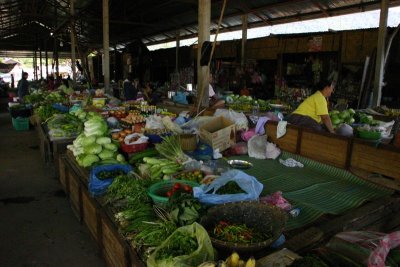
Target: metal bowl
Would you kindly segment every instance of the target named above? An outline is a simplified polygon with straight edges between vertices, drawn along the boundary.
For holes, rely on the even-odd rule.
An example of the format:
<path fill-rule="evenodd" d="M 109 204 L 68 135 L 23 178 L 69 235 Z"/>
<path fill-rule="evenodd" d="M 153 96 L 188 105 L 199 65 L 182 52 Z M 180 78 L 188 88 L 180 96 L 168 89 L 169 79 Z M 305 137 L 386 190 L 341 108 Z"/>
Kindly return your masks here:
<path fill-rule="evenodd" d="M 241 160 L 228 160 L 227 162 L 232 168 L 239 169 L 248 169 L 254 166 L 253 165 L 253 164 L 247 161 Z"/>

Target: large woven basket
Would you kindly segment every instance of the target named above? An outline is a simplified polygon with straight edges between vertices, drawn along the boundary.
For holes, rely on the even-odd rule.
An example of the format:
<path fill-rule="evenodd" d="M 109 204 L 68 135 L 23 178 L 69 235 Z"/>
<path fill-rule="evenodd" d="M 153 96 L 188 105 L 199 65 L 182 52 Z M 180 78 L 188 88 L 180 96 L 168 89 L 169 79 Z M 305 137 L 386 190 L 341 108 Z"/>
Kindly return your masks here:
<path fill-rule="evenodd" d="M 215 247 L 226 251 L 249 252 L 259 251 L 269 246 L 280 237 L 284 229 L 287 219 L 287 214 L 282 209 L 262 203 L 253 201 L 249 202 L 237 202 L 214 206 L 208 210 L 207 214 L 201 218 L 201 223 L 207 231 L 211 231 L 219 221 L 226 221 L 237 224 L 243 224 L 262 233 L 268 232 L 272 237 L 261 242 L 253 243 L 236 243 L 223 241 L 210 237 L 212 242 Z"/>
<path fill-rule="evenodd" d="M 196 149 L 197 145 L 197 139 L 195 134 L 181 134 L 180 137 L 180 141 L 181 147 L 183 151 L 193 151 Z"/>

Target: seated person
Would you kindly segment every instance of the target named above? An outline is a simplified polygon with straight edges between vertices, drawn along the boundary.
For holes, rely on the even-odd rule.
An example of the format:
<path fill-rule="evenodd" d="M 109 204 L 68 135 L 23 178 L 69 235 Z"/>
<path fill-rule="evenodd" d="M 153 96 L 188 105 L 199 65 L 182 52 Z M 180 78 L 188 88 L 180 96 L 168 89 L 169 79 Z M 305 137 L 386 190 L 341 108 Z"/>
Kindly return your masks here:
<path fill-rule="evenodd" d="M 211 84 L 209 84 L 209 104 L 210 108 L 214 109 L 221 108 L 225 107 L 225 101 L 221 99 L 219 99 L 217 94 L 215 92 Z"/>
<path fill-rule="evenodd" d="M 291 124 L 295 125 L 314 129 L 318 131 L 328 130 L 330 133 L 334 133 L 334 131 L 331 120 L 328 113 L 328 106 L 326 98 L 331 96 L 335 86 L 335 82 L 323 81 L 317 85 L 318 90 L 312 95 L 305 99 L 293 113 L 288 117 L 287 121 Z"/>

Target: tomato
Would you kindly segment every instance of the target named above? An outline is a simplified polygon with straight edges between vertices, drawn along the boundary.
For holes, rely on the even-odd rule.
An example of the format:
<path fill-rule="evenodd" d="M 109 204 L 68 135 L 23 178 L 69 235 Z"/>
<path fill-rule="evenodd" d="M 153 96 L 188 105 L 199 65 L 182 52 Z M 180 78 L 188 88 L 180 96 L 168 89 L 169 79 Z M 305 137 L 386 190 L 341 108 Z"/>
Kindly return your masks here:
<path fill-rule="evenodd" d="M 173 194 L 174 193 L 170 190 L 171 191 L 167 191 L 166 194 L 166 195 L 168 198 L 172 196 Z"/>
<path fill-rule="evenodd" d="M 192 187 L 188 185 L 184 185 L 183 190 L 190 193 L 192 191 Z"/>
<path fill-rule="evenodd" d="M 181 184 L 179 183 L 175 183 L 173 187 L 176 191 L 177 190 L 181 188 Z"/>

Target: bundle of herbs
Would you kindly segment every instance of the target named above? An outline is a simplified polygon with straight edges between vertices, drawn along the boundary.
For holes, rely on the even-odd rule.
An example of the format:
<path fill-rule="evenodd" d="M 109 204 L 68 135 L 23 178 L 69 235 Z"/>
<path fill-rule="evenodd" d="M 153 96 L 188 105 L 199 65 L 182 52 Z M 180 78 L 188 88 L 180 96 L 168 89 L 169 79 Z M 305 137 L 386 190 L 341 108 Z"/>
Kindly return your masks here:
<path fill-rule="evenodd" d="M 179 135 L 173 135 L 169 136 L 166 136 L 162 137 L 163 141 L 162 142 L 155 145 L 156 150 L 164 157 L 173 161 L 180 163 L 186 162 L 189 158 L 183 151 L 181 147 L 180 139 Z"/>

